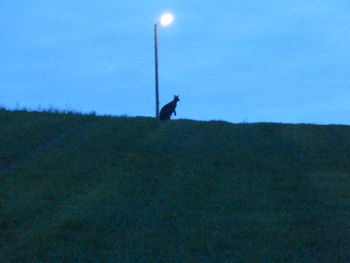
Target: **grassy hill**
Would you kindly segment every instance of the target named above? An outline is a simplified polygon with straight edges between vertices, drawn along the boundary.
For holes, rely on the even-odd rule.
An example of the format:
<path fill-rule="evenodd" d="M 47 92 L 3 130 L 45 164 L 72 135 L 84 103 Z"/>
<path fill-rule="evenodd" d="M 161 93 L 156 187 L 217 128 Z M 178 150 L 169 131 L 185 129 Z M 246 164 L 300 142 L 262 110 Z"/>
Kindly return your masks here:
<path fill-rule="evenodd" d="M 205 262 L 350 262 L 350 126 L 295 125 L 266 123 L 246 124 L 233 124 L 215 121 L 207 122 L 184 120 L 161 122 L 151 118 L 103 117 L 88 115 L 12 111 L 0 110 L 0 262 L 186 262 L 190 263 Z"/>

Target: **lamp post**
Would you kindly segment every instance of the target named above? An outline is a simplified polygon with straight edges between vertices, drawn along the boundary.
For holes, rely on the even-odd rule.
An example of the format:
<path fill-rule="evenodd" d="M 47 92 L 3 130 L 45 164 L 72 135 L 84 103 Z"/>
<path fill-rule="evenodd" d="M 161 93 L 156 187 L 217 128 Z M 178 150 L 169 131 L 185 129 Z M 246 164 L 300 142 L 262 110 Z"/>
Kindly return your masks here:
<path fill-rule="evenodd" d="M 160 24 L 164 26 L 168 26 L 169 25 L 173 22 L 174 18 L 172 14 L 168 13 L 166 13 L 162 15 L 159 22 L 157 22 L 154 26 L 154 32 L 155 52 L 155 86 L 156 106 L 156 117 L 158 120 L 159 116 L 159 86 L 158 67 L 158 25 Z"/>

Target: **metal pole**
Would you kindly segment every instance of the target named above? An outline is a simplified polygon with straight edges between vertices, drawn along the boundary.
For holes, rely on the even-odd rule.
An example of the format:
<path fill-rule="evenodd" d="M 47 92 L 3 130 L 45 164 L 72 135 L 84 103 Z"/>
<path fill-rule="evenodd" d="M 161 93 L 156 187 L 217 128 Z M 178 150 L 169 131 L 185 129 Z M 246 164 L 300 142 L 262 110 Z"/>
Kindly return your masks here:
<path fill-rule="evenodd" d="M 154 30 L 155 48 L 155 83 L 156 109 L 156 118 L 159 119 L 159 87 L 158 70 L 158 23 L 154 25 Z"/>

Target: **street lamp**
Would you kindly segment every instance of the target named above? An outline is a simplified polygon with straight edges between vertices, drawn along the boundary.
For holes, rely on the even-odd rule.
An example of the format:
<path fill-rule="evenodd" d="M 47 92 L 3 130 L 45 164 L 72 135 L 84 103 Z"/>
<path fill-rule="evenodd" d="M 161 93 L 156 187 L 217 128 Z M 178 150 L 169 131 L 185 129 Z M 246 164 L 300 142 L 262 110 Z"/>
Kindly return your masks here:
<path fill-rule="evenodd" d="M 156 102 L 156 117 L 158 120 L 159 116 L 159 87 L 158 68 L 158 25 L 160 24 L 164 26 L 168 26 L 169 25 L 173 22 L 174 18 L 174 16 L 170 13 L 166 13 L 161 16 L 160 21 L 155 24 L 154 27 L 155 50 L 155 82 Z"/>

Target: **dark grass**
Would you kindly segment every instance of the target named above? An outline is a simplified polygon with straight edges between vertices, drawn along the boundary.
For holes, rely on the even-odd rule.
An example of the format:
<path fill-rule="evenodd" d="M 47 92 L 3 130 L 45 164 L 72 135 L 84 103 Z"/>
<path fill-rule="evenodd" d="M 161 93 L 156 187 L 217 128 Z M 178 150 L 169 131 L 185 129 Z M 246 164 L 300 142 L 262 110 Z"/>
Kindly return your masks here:
<path fill-rule="evenodd" d="M 202 122 L 183 120 L 160 122 L 152 118 L 104 117 L 77 114 L 39 113 L 0 110 L 0 262 L 238 262 L 350 262 L 350 126 L 295 125 L 267 123 L 233 124 L 222 122 Z"/>

